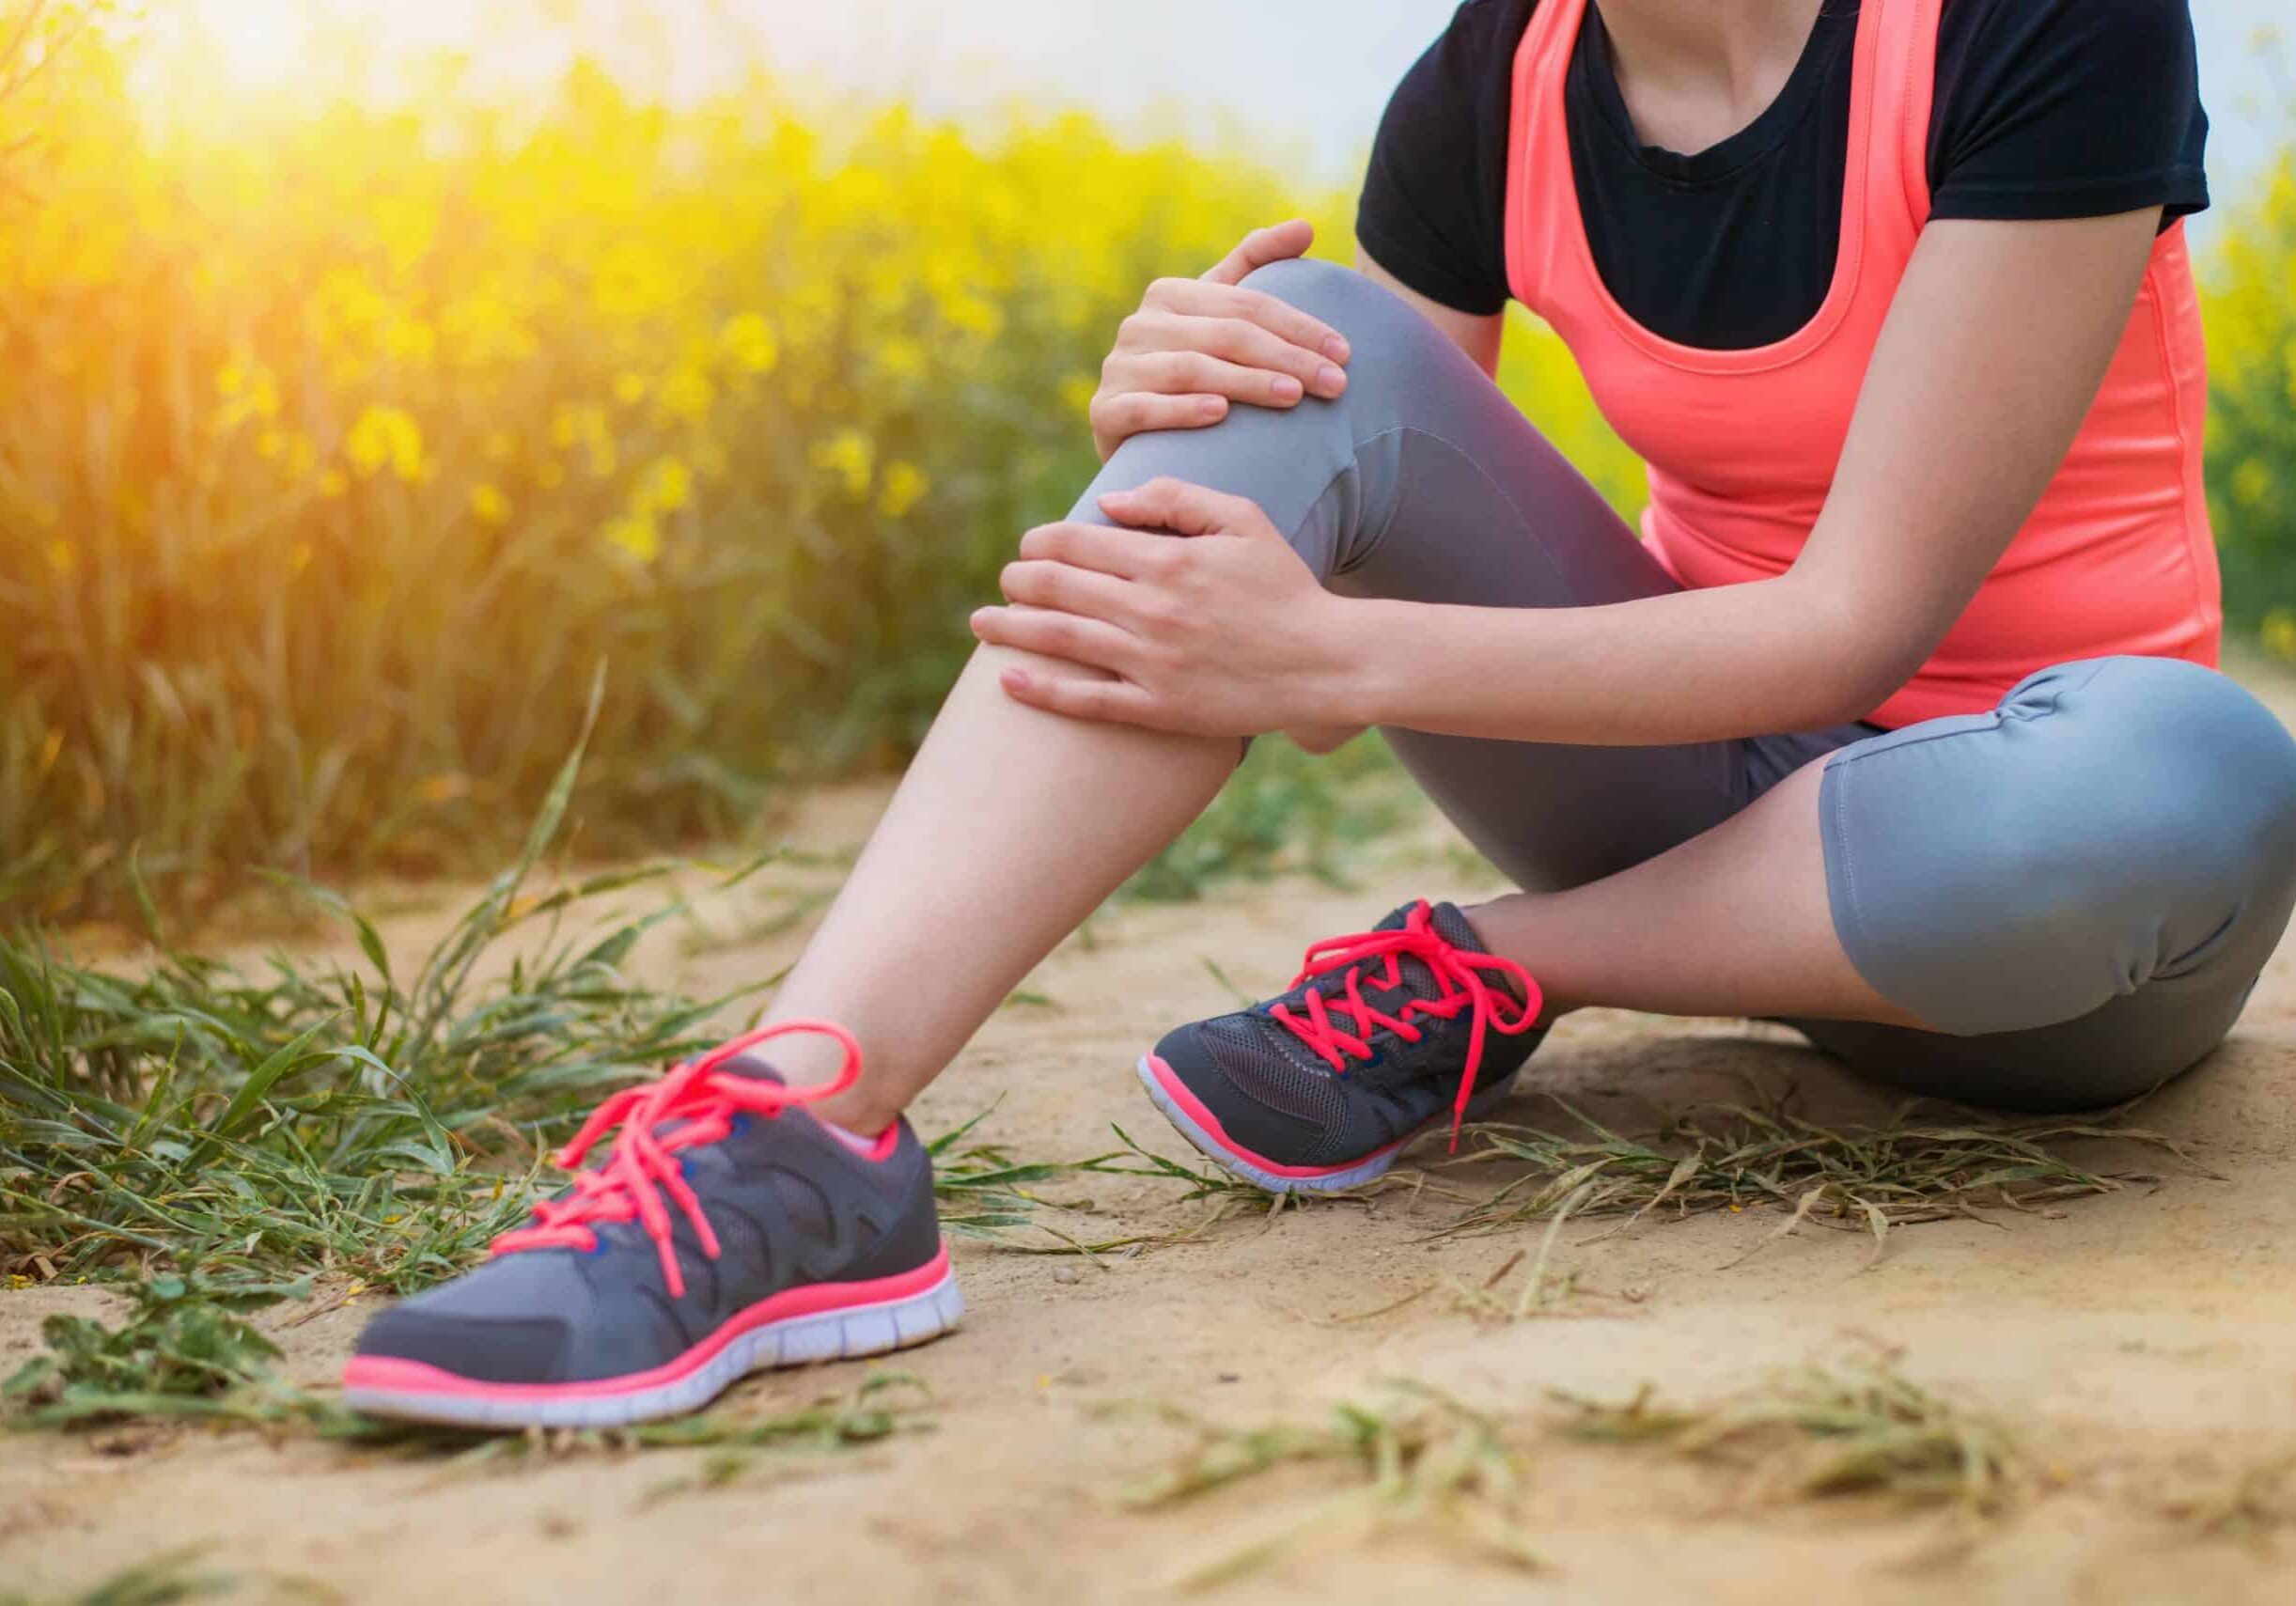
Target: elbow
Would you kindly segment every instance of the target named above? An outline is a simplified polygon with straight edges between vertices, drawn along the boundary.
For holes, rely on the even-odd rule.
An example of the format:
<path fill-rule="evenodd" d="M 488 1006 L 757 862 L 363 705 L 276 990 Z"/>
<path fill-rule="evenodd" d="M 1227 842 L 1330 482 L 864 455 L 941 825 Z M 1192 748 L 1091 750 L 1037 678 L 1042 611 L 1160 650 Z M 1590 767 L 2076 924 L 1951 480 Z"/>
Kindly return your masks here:
<path fill-rule="evenodd" d="M 1871 679 L 1851 683 L 1845 693 L 1821 699 L 1819 706 L 1802 728 L 1823 729 L 1865 721 L 1904 684 L 1909 676 L 1902 676 L 1888 680 Z"/>
<path fill-rule="evenodd" d="M 1927 659 L 1934 645 L 1876 618 L 1873 611 L 1851 605 L 1806 612 L 1804 641 L 1811 652 L 1803 668 L 1802 682 L 1809 695 L 1799 711 L 1806 723 L 1797 728 L 1822 728 L 1864 721 L 1906 685 Z"/>

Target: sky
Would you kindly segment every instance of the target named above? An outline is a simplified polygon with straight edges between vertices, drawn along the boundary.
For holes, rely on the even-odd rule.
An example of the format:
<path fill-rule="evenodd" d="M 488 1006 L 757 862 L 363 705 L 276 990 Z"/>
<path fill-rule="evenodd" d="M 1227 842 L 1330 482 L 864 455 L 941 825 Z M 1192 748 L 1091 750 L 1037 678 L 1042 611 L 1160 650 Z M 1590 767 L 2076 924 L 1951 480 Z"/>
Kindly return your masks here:
<path fill-rule="evenodd" d="M 1455 0 L 177 0 L 152 10 L 222 42 L 226 70 L 242 82 L 293 82 L 310 70 L 313 19 L 330 12 L 352 16 L 391 47 L 466 44 L 481 26 L 492 38 L 479 58 L 504 76 L 546 75 L 562 56 L 548 44 L 567 20 L 617 41 L 607 52 L 679 95 L 704 91 L 760 55 L 804 93 L 832 99 L 905 98 L 932 112 L 976 117 L 1009 104 L 1089 106 L 1132 130 L 1227 135 L 1315 181 L 1351 180 L 1393 84 L 1450 17 Z M 2253 40 L 2288 0 L 2192 0 L 2202 51 L 2204 93 L 2215 122 L 2210 166 L 2221 198 L 2233 195 L 2275 144 L 2296 133 L 2296 115 Z"/>

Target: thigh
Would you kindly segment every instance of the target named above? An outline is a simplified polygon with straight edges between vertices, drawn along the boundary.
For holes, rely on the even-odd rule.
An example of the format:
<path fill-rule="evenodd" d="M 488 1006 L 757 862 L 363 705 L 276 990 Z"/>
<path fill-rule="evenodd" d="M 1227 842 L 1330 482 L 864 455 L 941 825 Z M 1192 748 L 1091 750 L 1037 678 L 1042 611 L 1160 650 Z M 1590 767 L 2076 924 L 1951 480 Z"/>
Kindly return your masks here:
<path fill-rule="evenodd" d="M 1362 276 L 1324 263 L 1295 261 L 1261 269 L 1246 282 L 1309 310 L 1345 334 L 1352 348 L 1348 392 L 1335 401 L 1309 398 L 1289 412 L 1240 407 L 1214 428 L 1134 436 L 1113 456 L 1072 516 L 1098 520 L 1097 495 L 1164 475 L 1252 498 L 1334 591 L 1427 602 L 1532 609 L 1602 604 L 1671 591 L 1677 586 L 1626 525 L 1467 356 L 1402 301 Z M 1714 824 L 1748 801 L 1742 744 L 1582 748 L 1478 741 L 1391 729 L 1389 741 L 1425 790 L 1488 858 L 1526 889 L 1577 885 L 1652 856 Z"/>
<path fill-rule="evenodd" d="M 2272 714 L 2230 679 L 2188 663 L 2119 657 L 2060 666 L 2028 678 L 1989 715 L 1930 722 L 1852 745 L 1830 760 L 1820 803 L 1835 928 L 1851 961 L 1876 990 L 1941 1032 L 1812 1021 L 1802 1029 L 1866 1070 L 1914 1090 L 1966 1101 L 2032 1109 L 2092 1108 L 2131 1098 L 2191 1067 L 2228 1033 L 2296 905 L 2296 744 Z"/>

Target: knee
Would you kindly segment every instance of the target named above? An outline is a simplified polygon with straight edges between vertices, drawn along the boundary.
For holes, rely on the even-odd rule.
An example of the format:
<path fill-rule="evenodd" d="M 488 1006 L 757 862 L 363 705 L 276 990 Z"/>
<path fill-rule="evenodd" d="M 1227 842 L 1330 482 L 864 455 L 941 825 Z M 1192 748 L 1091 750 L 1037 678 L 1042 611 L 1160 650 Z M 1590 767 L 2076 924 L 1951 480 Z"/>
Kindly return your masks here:
<path fill-rule="evenodd" d="M 1243 286 L 1277 298 L 1326 322 L 1348 338 L 1355 353 L 1351 371 L 1361 368 L 1365 353 L 1400 341 L 1442 340 L 1441 333 L 1400 297 L 1358 273 L 1335 263 L 1308 258 L 1292 258 L 1260 267 L 1242 280 Z"/>
<path fill-rule="evenodd" d="M 2059 686 L 2022 686 L 2003 710 L 2011 719 L 2027 687 L 2053 699 L 2046 729 L 2049 806 L 2070 825 L 2090 819 L 2109 827 L 2089 836 L 2094 852 L 2112 863 L 2089 866 L 2099 881 L 2167 879 L 2180 885 L 2206 884 L 2238 892 L 2244 901 L 2283 899 L 2296 885 L 2296 740 L 2251 693 L 2217 672 L 2181 661 L 2123 656 L 2069 667 Z"/>
<path fill-rule="evenodd" d="M 2243 985 L 2270 955 L 2296 905 L 2296 743 L 2276 719 L 2238 684 L 2189 663 L 2118 657 L 2061 666 L 2032 678 L 2004 700 L 1996 719 L 1939 735 L 1879 739 L 1865 761 L 1853 748 L 1828 770 L 1827 856 L 1838 928 L 1855 963 L 1886 996 L 1956 1036 L 2016 1030 L 2070 1020 L 2151 982 L 2217 971 Z"/>

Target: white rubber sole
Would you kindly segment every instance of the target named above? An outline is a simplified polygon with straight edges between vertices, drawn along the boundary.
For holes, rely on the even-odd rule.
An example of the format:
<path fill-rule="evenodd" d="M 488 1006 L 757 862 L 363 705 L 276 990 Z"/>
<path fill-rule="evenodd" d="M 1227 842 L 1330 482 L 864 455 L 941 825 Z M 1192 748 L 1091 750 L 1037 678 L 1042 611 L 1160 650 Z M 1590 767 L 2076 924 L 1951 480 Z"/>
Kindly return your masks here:
<path fill-rule="evenodd" d="M 741 1379 L 756 1371 L 882 1354 L 925 1343 L 952 1330 L 963 1318 L 963 1302 L 951 1272 L 931 1287 L 901 1299 L 783 1319 L 742 1333 L 701 1366 L 669 1383 L 626 1392 L 500 1394 L 346 1387 L 343 1402 L 355 1411 L 394 1418 L 471 1427 L 611 1427 L 688 1414 L 706 1405 Z"/>

